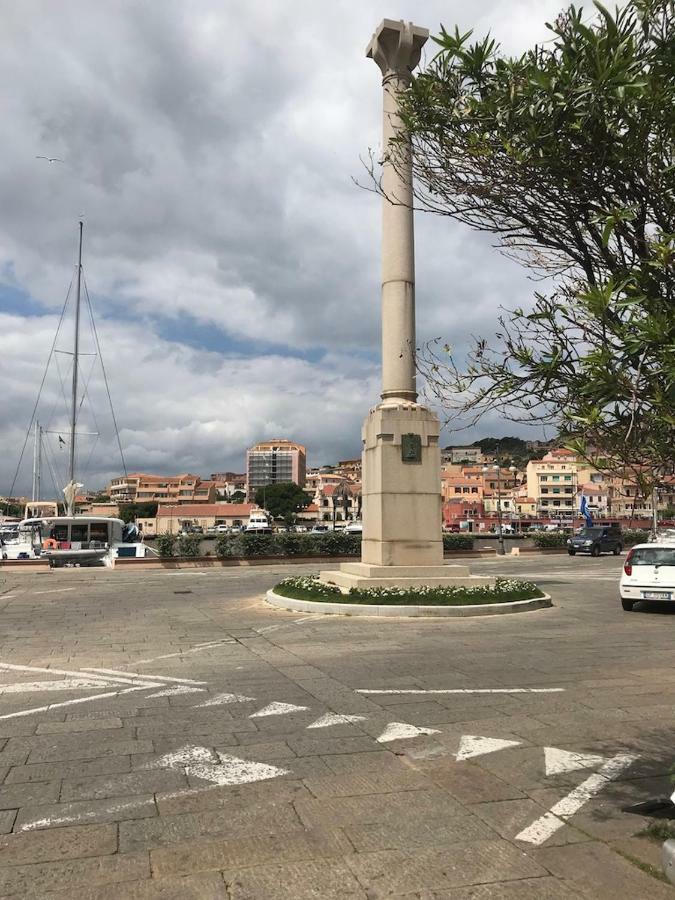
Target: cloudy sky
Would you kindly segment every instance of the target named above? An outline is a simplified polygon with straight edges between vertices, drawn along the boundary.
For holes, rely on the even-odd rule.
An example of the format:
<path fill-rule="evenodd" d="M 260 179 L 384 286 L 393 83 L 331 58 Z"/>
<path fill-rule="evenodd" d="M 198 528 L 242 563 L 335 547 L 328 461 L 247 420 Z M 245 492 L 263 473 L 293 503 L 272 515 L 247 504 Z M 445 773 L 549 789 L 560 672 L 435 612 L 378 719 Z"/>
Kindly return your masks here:
<path fill-rule="evenodd" d="M 353 184 L 365 174 L 360 160 L 380 144 L 380 72 L 363 54 L 371 33 L 383 17 L 411 19 L 437 33 L 440 24 L 493 32 L 507 52 L 517 52 L 548 36 L 544 23 L 558 12 L 563 0 L 357 0 L 145 0 L 0 0 L 3 141 L 0 146 L 0 366 L 4 401 L 0 406 L 0 495 L 9 489 L 75 263 L 78 217 L 85 218 L 84 264 L 128 469 L 161 472 L 243 470 L 245 448 L 259 439 L 285 435 L 307 444 L 310 464 L 323 464 L 360 453 L 360 421 L 379 395 L 379 198 Z M 462 347 L 472 334 L 490 334 L 498 307 L 525 303 L 533 290 L 522 271 L 491 248 L 489 240 L 445 219 L 417 215 L 418 339 L 439 335 Z M 82 379 L 88 388 L 80 428 L 102 436 L 81 438 L 80 473 L 89 488 L 121 471 L 103 384 L 92 357 L 83 357 Z M 46 380 L 38 416 L 53 432 L 63 427 L 71 359 L 59 352 Z M 495 420 L 447 439 L 457 442 L 518 431 L 511 423 Z M 55 483 L 65 475 L 66 455 L 54 433 L 46 438 Z M 30 443 L 14 492 L 29 489 Z M 65 320 L 56 348 L 70 350 L 73 322 Z M 92 335 L 84 328 L 83 350 L 93 352 Z M 36 154 L 61 158 L 64 163 L 39 161 Z M 45 465 L 46 491 L 52 490 L 52 474 Z"/>

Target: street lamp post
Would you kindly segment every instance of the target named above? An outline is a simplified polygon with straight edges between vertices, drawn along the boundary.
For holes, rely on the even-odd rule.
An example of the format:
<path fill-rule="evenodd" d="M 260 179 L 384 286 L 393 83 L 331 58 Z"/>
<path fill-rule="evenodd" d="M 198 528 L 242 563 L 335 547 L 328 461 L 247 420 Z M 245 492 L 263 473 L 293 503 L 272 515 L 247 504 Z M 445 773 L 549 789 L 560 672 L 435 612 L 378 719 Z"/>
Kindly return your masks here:
<path fill-rule="evenodd" d="M 498 527 L 498 555 L 505 555 L 505 548 L 502 521 L 501 490 L 501 467 L 498 462 L 491 467 L 497 474 L 497 505 Z M 483 473 L 486 474 L 490 471 L 490 466 L 483 466 Z M 512 465 L 508 468 L 512 474 L 516 472 L 516 467 Z"/>

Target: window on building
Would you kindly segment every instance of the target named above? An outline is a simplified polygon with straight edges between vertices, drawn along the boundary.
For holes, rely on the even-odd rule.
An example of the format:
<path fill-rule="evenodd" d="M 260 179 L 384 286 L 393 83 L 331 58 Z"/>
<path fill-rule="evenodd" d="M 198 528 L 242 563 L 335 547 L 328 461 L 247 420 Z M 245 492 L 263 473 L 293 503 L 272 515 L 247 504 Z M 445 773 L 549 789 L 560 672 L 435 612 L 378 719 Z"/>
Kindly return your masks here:
<path fill-rule="evenodd" d="M 457 494 L 461 494 L 461 488 L 459 487 L 455 487 L 454 489 L 454 493 Z"/>
<path fill-rule="evenodd" d="M 559 494 L 561 493 L 561 489 L 558 487 L 554 487 L 551 491 L 555 494 Z"/>
<path fill-rule="evenodd" d="M 554 500 L 553 502 L 553 506 L 555 507 L 559 507 L 560 505 L 560 500 Z"/>
<path fill-rule="evenodd" d="M 559 481 L 560 479 L 560 475 L 553 475 L 552 478 L 553 481 Z"/>
<path fill-rule="evenodd" d="M 471 493 L 473 494 L 477 494 L 478 492 L 478 488 L 476 487 L 472 487 L 471 489 Z"/>

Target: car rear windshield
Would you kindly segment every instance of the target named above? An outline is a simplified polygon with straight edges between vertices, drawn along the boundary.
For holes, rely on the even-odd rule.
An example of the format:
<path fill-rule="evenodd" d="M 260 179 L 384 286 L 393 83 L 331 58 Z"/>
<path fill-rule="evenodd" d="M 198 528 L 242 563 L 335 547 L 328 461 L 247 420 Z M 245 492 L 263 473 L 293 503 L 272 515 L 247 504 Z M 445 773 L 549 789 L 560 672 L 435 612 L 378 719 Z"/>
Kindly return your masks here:
<path fill-rule="evenodd" d="M 635 550 L 631 559 L 631 563 L 635 566 L 645 565 L 654 566 L 675 566 L 675 547 L 652 547 L 648 548 L 640 548 Z"/>

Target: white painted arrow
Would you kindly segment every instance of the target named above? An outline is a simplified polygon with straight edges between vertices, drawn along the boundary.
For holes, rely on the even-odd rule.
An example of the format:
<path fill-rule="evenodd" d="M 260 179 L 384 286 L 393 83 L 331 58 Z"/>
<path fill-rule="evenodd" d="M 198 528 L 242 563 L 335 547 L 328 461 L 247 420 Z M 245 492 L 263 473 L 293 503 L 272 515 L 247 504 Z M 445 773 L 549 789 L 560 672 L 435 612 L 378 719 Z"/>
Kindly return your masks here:
<path fill-rule="evenodd" d="M 196 705 L 198 708 L 209 707 L 241 702 L 253 701 L 255 698 L 233 693 L 221 693 L 210 698 Z"/>
<path fill-rule="evenodd" d="M 587 768 L 594 768 L 602 765 L 606 762 L 606 758 L 598 755 L 575 753 L 551 747 L 544 747 L 546 776 L 557 774 L 564 773 Z"/>
<path fill-rule="evenodd" d="M 382 734 L 377 738 L 377 742 L 383 743 L 396 740 L 413 738 L 419 735 L 429 735 L 439 733 L 440 730 L 423 727 L 418 727 L 405 723 L 393 722 L 388 724 Z"/>
<path fill-rule="evenodd" d="M 200 764 L 192 766 L 187 766 L 185 770 L 187 775 L 209 781 L 219 786 L 245 784 L 273 778 L 288 774 L 288 770 L 262 763 L 245 760 L 232 756 L 219 754 L 221 764 Z"/>
<path fill-rule="evenodd" d="M 269 716 L 289 714 L 298 711 L 303 711 L 309 708 L 305 706 L 300 706 L 292 704 L 280 702 L 272 702 L 256 713 L 251 714 L 250 718 L 264 717 Z"/>
<path fill-rule="evenodd" d="M 459 748 L 455 757 L 457 761 L 460 761 L 488 754 L 509 747 L 519 746 L 521 742 L 516 741 L 469 735 L 463 735 L 461 739 Z"/>
<path fill-rule="evenodd" d="M 288 770 L 215 752 L 203 746 L 187 745 L 179 749 L 164 755 L 150 764 L 145 768 L 164 768 L 184 770 L 187 775 L 204 780 L 216 785 L 235 785 L 265 780 L 288 774 Z"/>
<path fill-rule="evenodd" d="M 313 729 L 324 728 L 339 724 L 347 724 L 365 720 L 366 716 L 327 713 L 316 720 L 306 728 Z"/>
<path fill-rule="evenodd" d="M 206 689 L 191 687 L 184 685 L 179 685 L 174 687 L 170 687 L 152 694 L 148 694 L 148 698 L 158 698 L 189 694 L 197 692 L 204 692 Z"/>

